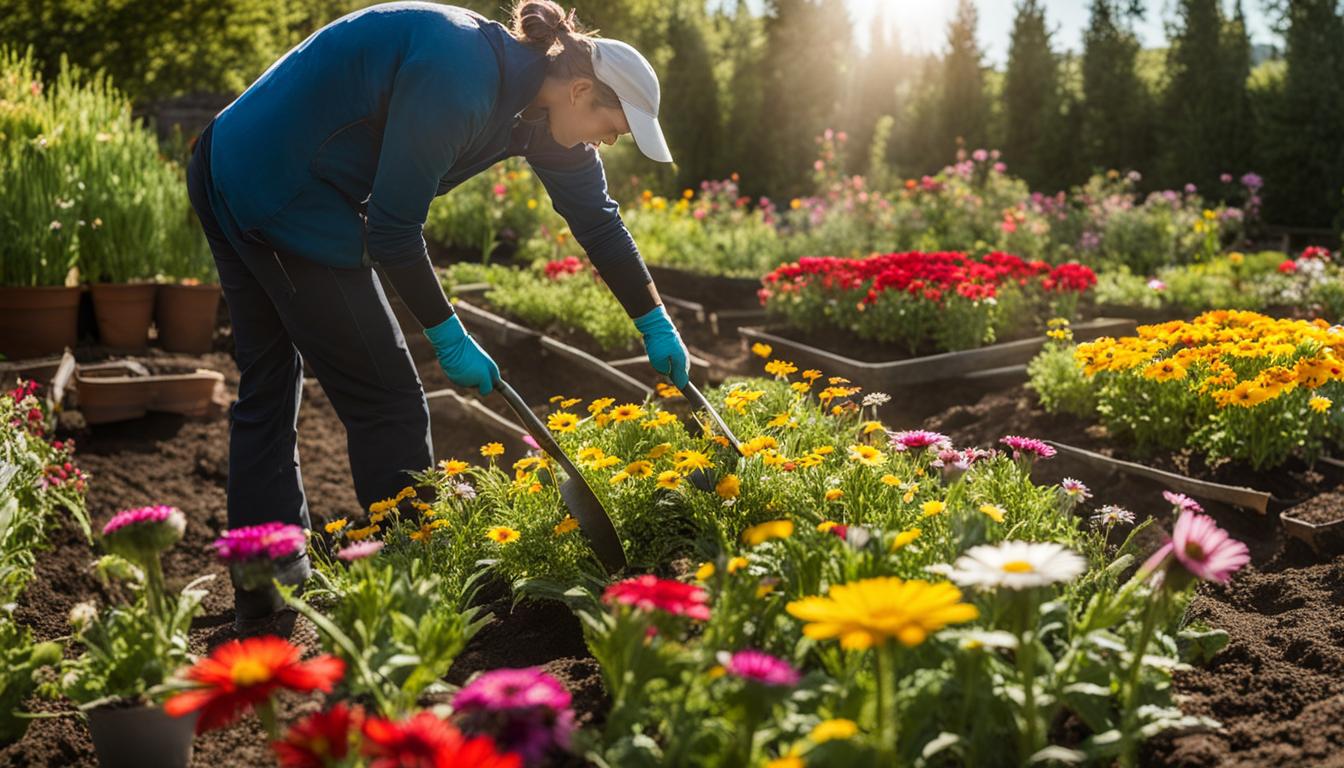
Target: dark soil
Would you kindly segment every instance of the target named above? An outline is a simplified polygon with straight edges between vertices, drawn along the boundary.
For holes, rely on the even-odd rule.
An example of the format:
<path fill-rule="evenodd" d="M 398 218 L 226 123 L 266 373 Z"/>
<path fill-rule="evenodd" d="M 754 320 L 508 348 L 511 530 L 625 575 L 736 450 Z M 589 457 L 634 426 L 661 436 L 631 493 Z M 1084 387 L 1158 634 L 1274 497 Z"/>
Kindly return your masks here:
<path fill-rule="evenodd" d="M 1307 522 L 1317 524 L 1326 524 L 1344 520 L 1344 494 L 1333 492 L 1320 495 L 1288 510 L 1294 518 Z"/>
<path fill-rule="evenodd" d="M 710 310 L 729 310 L 752 309 L 761 306 L 756 292 L 762 287 L 759 279 L 701 274 L 675 268 L 649 265 L 648 269 L 658 288 L 660 294 L 698 303 Z"/>
<path fill-rule="evenodd" d="M 1187 618 L 1229 632 L 1230 644 L 1207 665 L 1175 674 L 1175 693 L 1184 711 L 1221 721 L 1221 730 L 1157 738 L 1144 747 L 1144 766 L 1189 766 L 1193 768 L 1344 766 L 1344 555 L 1322 557 L 1300 542 L 1285 538 L 1274 514 L 1263 516 L 1210 504 L 1205 506 L 1226 530 L 1249 545 L 1253 560 L 1225 586 L 1202 584 L 1191 602 Z M 1108 441 L 1104 431 L 1076 419 L 1046 415 L 1021 387 L 986 396 L 974 405 L 954 407 L 924 424 L 950 435 L 958 445 L 993 445 L 1002 435 L 1017 434 L 1053 440 L 1112 455 L 1122 450 Z M 1037 481 L 1057 480 L 1066 475 L 1084 481 L 1093 491 L 1092 507 L 1118 503 L 1142 517 L 1153 516 L 1164 529 L 1171 529 L 1171 507 L 1160 497 L 1160 485 L 1119 475 L 1108 475 L 1061 457 L 1038 463 L 1034 471 Z M 1225 465 L 1210 470 L 1186 456 L 1154 456 L 1144 460 L 1152 465 L 1213 480 L 1273 488 L 1275 477 Z M 1297 467 L 1289 484 L 1278 484 L 1305 494 L 1333 484 Z M 1339 510 L 1339 493 L 1319 494 L 1309 507 Z"/>
<path fill-rule="evenodd" d="M 92 476 L 87 504 L 96 527 L 120 509 L 160 502 L 180 507 L 189 518 L 184 541 L 164 559 L 169 587 L 178 587 L 203 574 L 214 574 L 202 614 L 193 625 L 192 642 L 199 653 L 236 636 L 232 627 L 232 590 L 225 570 L 219 565 L 209 545 L 226 526 L 227 418 L 200 421 L 154 413 L 140 420 L 103 425 L 75 433 L 78 464 Z M 580 721 L 590 721 L 605 707 L 598 668 L 586 651 L 576 619 L 562 605 L 522 605 L 512 610 L 507 599 L 489 605 L 496 618 L 472 641 L 452 669 L 449 679 L 460 684 L 476 672 L 499 667 L 541 664 L 567 684 L 574 695 Z M 68 633 L 66 616 L 76 601 L 110 599 L 88 568 L 96 554 L 71 522 L 51 532 L 48 550 L 39 558 L 36 576 L 16 607 L 15 618 L 31 627 L 39 640 L 59 639 Z M 357 510 L 346 454 L 344 430 L 318 382 L 306 381 L 299 426 L 302 470 L 314 526 Z M 69 713 L 68 717 L 35 720 L 23 740 L 0 749 L 0 766 L 96 766 L 87 728 L 68 703 L 33 701 L 34 710 Z M 261 727 L 251 717 L 234 726 L 198 737 L 194 761 L 196 765 L 253 766 L 273 764 Z M 236 392 L 237 370 L 229 356 L 218 352 L 199 357 L 170 356 L 149 352 L 150 366 L 173 365 L 210 368 L 224 372 L 231 398 Z M 450 435 L 449 445 L 436 445 L 437 452 L 475 456 L 475 449 L 488 438 L 463 418 L 460 433 L 438 428 L 435 436 Z M 272 629 L 315 652 L 319 645 L 315 632 L 306 622 L 280 622 Z M 278 713 L 284 721 L 318 709 L 321 701 L 304 696 L 281 700 Z M 80 350 L 80 359 L 102 357 L 97 351 Z"/>

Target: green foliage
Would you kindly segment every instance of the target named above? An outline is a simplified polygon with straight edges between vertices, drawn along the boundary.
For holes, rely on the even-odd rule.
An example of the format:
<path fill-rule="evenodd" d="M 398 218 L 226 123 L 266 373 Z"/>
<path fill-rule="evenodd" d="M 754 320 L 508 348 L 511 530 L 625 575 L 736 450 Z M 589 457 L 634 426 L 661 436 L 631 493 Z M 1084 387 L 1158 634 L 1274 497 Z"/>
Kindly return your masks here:
<path fill-rule="evenodd" d="M 327 559 L 319 561 L 321 588 L 309 591 L 302 600 L 291 596 L 286 599 L 316 625 L 325 648 L 346 662 L 349 671 L 344 684 L 352 697 L 372 699 L 383 717 L 395 717 L 413 713 L 421 694 L 443 688 L 441 680 L 458 654 L 490 616 L 467 606 L 475 593 L 472 578 L 460 585 L 465 591 L 450 595 L 428 561 L 413 559 L 402 564 L 388 559 L 366 558 L 347 565 Z M 313 609 L 313 603 L 322 606 L 322 612 Z"/>
<path fill-rule="evenodd" d="M 947 33 L 949 49 L 943 60 L 941 109 L 940 113 L 941 131 L 944 143 L 943 155 L 959 146 L 978 148 L 986 145 L 989 108 L 986 97 L 980 50 L 976 37 L 977 14 L 972 0 L 959 0 L 954 18 L 950 21 Z"/>
<path fill-rule="evenodd" d="M 546 275 L 546 261 L 538 261 L 525 270 L 495 265 L 483 267 L 460 263 L 449 269 L 445 277 L 445 289 L 451 293 L 454 285 L 483 281 L 492 287 L 484 294 L 492 306 L 532 328 L 549 333 L 560 331 L 582 333 L 604 351 L 626 350 L 639 341 L 639 333 L 617 300 L 584 261 L 576 273 L 557 273 L 554 277 Z"/>
<path fill-rule="evenodd" d="M 1028 363 L 1029 388 L 1036 392 L 1043 408 L 1049 413 L 1065 413 L 1087 418 L 1095 413 L 1096 397 L 1090 382 L 1084 376 L 1073 359 L 1074 345 L 1052 342 L 1047 343 L 1040 353 Z"/>
<path fill-rule="evenodd" d="M 61 661 L 61 647 L 55 642 L 34 643 L 29 629 L 14 622 L 7 609 L 0 613 L 0 745 L 6 745 L 21 739 L 30 723 L 20 710 L 24 703 L 41 685 L 43 676 Z"/>
<path fill-rule="evenodd" d="M 123 579 L 133 595 L 128 601 L 105 608 L 100 614 L 92 604 L 82 602 L 72 610 L 71 621 L 75 639 L 82 647 L 81 655 L 63 665 L 61 681 L 62 693 L 78 704 L 89 707 L 120 701 L 144 705 L 159 701 L 167 691 L 165 684 L 175 672 L 193 661 L 189 645 L 191 623 L 207 593 L 196 586 L 215 578 L 210 574 L 189 584 L 177 595 L 155 594 L 155 586 L 145 570 L 114 555 L 106 555 L 99 561 L 98 572 L 105 579 Z"/>
<path fill-rule="evenodd" d="M 0 285 L 62 285 L 71 279 L 71 269 L 76 267 L 85 280 L 115 282 L 154 278 L 166 270 L 172 277 L 208 278 L 213 270 L 200 226 L 190 214 L 183 174 L 179 167 L 162 159 L 154 135 L 131 117 L 131 105 L 102 73 L 86 77 L 81 70 L 64 64 L 54 82 L 38 80 L 32 58 L 0 49 L 0 126 L 0 228 Z"/>
<path fill-rule="evenodd" d="M 1052 49 L 1052 41 L 1044 9 L 1037 0 L 1028 0 L 1017 7 L 1011 37 L 1003 91 L 1004 156 L 1017 173 L 1034 184 L 1047 180 L 1048 157 L 1059 145 L 1050 143 L 1049 126 L 1061 120 L 1058 86 L 1060 62 Z"/>
<path fill-rule="evenodd" d="M 70 441 L 54 443 L 45 439 L 55 420 L 46 404 L 35 394 L 35 385 L 28 383 L 0 394 L 0 422 L 8 426 L 0 432 L 0 606 L 13 603 L 31 578 L 34 559 L 45 546 L 47 531 L 63 518 L 72 520 L 88 538 L 91 534 L 85 501 L 86 477 L 73 463 L 74 444 Z"/>
<path fill-rule="evenodd" d="M 505 239 L 518 243 L 539 235 L 545 237 L 568 231 L 559 215 L 555 213 L 540 181 L 526 166 L 522 160 L 515 158 L 501 163 L 463 183 L 448 194 L 435 199 L 430 208 L 425 225 L 425 238 L 445 246 L 479 250 L 483 260 L 488 262 L 498 240 Z"/>
<path fill-rule="evenodd" d="M 1092 0 L 1090 26 L 1085 30 L 1082 69 L 1084 104 L 1082 119 L 1081 149 L 1093 170 L 1138 168 L 1146 165 L 1153 125 L 1150 93 L 1140 78 L 1136 66 L 1140 45 L 1128 22 L 1131 9 L 1121 7 L 1121 0 Z"/>
<path fill-rule="evenodd" d="M 1326 223 L 1342 208 L 1341 195 L 1344 191 L 1344 153 L 1335 137 L 1344 133 L 1344 50 L 1339 41 L 1344 38 L 1344 15 L 1334 0 L 1296 0 L 1285 5 L 1285 71 L 1281 90 L 1272 93 L 1263 148 L 1267 164 L 1265 174 L 1273 188 L 1266 198 L 1267 218 L 1272 221 L 1296 224 Z"/>

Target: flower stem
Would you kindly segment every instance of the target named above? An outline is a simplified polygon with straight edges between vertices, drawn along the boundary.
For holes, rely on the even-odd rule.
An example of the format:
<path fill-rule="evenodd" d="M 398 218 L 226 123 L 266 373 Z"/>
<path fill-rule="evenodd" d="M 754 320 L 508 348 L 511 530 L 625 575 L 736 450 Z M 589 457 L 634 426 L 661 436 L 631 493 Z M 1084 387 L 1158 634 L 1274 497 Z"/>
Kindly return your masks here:
<path fill-rule="evenodd" d="M 1124 694 L 1124 706 L 1121 731 L 1123 746 L 1120 761 L 1121 768 L 1131 768 L 1137 764 L 1137 752 L 1138 740 L 1135 736 L 1137 715 L 1138 692 L 1144 654 L 1154 632 L 1158 608 L 1165 598 L 1165 591 L 1160 587 L 1149 601 L 1144 613 L 1138 641 L 1133 651 L 1133 656 L 1126 680 Z"/>
<path fill-rule="evenodd" d="M 280 737 L 272 700 L 269 698 L 256 706 L 255 711 L 267 733 L 271 742 L 278 741 Z"/>
<path fill-rule="evenodd" d="M 878 732 L 881 737 L 880 748 L 893 760 L 897 753 L 899 729 L 894 710 L 894 693 L 893 686 L 895 674 L 895 661 L 893 643 L 889 639 L 877 647 L 875 658 L 875 668 L 877 680 L 877 720 Z"/>
<path fill-rule="evenodd" d="M 1035 690 L 1036 656 L 1035 627 L 1035 601 L 1030 593 L 1019 594 L 1020 608 L 1017 637 L 1018 645 L 1016 656 L 1019 672 L 1023 687 L 1023 717 L 1025 724 L 1021 745 L 1021 760 L 1024 765 L 1040 747 L 1041 729 L 1037 710 Z"/>

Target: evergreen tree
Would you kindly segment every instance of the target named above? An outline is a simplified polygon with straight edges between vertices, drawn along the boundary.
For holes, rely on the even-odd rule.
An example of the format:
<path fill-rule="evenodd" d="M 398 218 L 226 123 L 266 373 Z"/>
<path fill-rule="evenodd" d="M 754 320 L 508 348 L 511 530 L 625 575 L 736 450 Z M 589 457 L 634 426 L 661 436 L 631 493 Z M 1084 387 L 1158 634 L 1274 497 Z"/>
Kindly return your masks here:
<path fill-rule="evenodd" d="M 1140 45 L 1129 24 L 1129 18 L 1139 16 L 1142 8 L 1133 4 L 1123 8 L 1116 0 L 1093 0 L 1089 26 L 1085 32 L 1082 65 L 1083 108 L 1082 117 L 1082 150 L 1087 163 L 1095 170 L 1114 169 L 1146 169 L 1150 143 L 1152 103 L 1150 95 L 1137 73 L 1136 65 Z"/>
<path fill-rule="evenodd" d="M 753 116 L 761 125 L 765 141 L 750 148 L 751 153 L 756 155 L 762 181 L 775 196 L 795 195 L 809 191 L 809 167 L 815 156 L 815 137 L 833 124 L 837 111 L 846 55 L 850 52 L 850 22 L 841 0 L 770 0 L 766 22 L 766 44 L 764 54 L 764 99 L 761 111 Z"/>
<path fill-rule="evenodd" d="M 1335 0 L 1289 0 L 1286 11 L 1286 72 L 1281 99 L 1264 145 L 1268 163 L 1266 170 L 1266 220 L 1276 224 L 1326 226 L 1340 209 L 1344 174 L 1344 45 L 1344 22 Z"/>
<path fill-rule="evenodd" d="M 1163 186 L 1173 187 L 1192 181 L 1202 189 L 1213 190 L 1219 174 L 1239 162 L 1232 124 L 1247 124 L 1249 115 L 1239 109 L 1245 106 L 1246 52 L 1238 54 L 1230 27 L 1223 18 L 1219 0 L 1180 0 L 1177 25 L 1168 32 L 1172 42 L 1167 55 L 1168 86 L 1164 95 L 1162 130 L 1157 133 L 1162 146 L 1158 181 Z"/>
<path fill-rule="evenodd" d="M 765 81 L 764 65 L 765 55 L 765 41 L 761 21 L 751 13 L 746 0 L 737 0 L 727 36 L 735 44 L 730 52 L 732 71 L 729 83 L 728 122 L 724 144 L 728 148 L 727 171 L 740 173 L 742 187 L 755 195 L 775 193 L 766 186 L 764 176 L 768 161 L 765 143 L 765 129 L 763 113 Z"/>
<path fill-rule="evenodd" d="M 1046 144 L 1051 124 L 1061 119 L 1059 97 L 1059 62 L 1051 47 L 1051 35 L 1046 23 L 1045 11 L 1038 0 L 1023 0 L 1017 5 L 1004 80 L 1003 104 L 1004 126 L 1003 153 L 1009 168 L 1035 186 L 1046 181 L 1050 155 L 1058 151 L 1058 145 Z"/>
<path fill-rule="evenodd" d="M 677 184 L 683 187 L 694 186 L 702 180 L 719 175 L 721 119 L 717 86 L 705 38 L 704 21 L 693 4 L 689 9 L 683 4 L 674 14 L 669 25 L 667 41 L 673 52 L 666 70 L 673 76 L 663 78 L 662 89 L 661 118 L 677 167 Z"/>
<path fill-rule="evenodd" d="M 977 14 L 972 0 L 959 0 L 956 13 L 948 28 L 948 40 L 949 50 L 943 62 L 940 120 L 941 140 L 944 158 L 948 160 L 959 139 L 969 148 L 983 147 L 988 139 L 988 126 L 989 106 L 985 96 L 985 86 L 981 52 L 976 39 Z"/>

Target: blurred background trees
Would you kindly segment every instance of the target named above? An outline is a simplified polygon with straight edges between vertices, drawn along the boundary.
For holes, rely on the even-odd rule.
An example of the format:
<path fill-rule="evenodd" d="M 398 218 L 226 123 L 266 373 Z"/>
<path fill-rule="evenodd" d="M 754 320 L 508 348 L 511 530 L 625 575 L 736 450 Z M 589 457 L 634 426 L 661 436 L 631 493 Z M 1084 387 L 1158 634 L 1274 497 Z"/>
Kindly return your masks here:
<path fill-rule="evenodd" d="M 957 149 L 998 148 L 1011 171 L 1042 191 L 1069 188 L 1101 169 L 1137 170 L 1150 190 L 1192 183 L 1216 199 L 1223 175 L 1257 171 L 1266 181 L 1265 220 L 1277 224 L 1329 227 L 1344 206 L 1344 12 L 1336 0 L 1092 0 L 1080 50 L 1072 53 L 1058 37 L 1044 0 L 1017 0 L 1004 64 L 991 67 L 979 46 L 975 1 L 958 0 L 939 53 L 914 53 L 901 46 L 899 5 L 880 0 L 877 23 L 856 30 L 844 0 L 572 0 L 585 24 L 640 47 L 661 73 L 665 96 L 663 122 L 679 165 L 662 169 L 640 159 L 630 145 L 607 154 L 614 193 L 626 194 L 628 176 L 666 192 L 737 172 L 743 194 L 786 198 L 810 186 L 816 136 L 828 127 L 849 134 L 846 171 L 897 184 L 950 163 Z M 46 74 L 54 77 L 62 52 L 82 68 L 104 69 L 148 117 L 161 115 L 160 106 L 188 95 L 211 94 L 220 108 L 286 51 L 324 24 L 369 2 L 349 0 L 0 0 L 0 43 L 32 49 Z M 1272 51 L 1250 46 L 1242 2 L 1265 3 L 1279 37 Z M 1133 25 L 1146 14 L 1165 12 L 1166 47 L 1143 49 Z M 458 0 L 462 4 L 501 20 L 505 12 L 500 0 Z"/>

